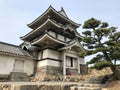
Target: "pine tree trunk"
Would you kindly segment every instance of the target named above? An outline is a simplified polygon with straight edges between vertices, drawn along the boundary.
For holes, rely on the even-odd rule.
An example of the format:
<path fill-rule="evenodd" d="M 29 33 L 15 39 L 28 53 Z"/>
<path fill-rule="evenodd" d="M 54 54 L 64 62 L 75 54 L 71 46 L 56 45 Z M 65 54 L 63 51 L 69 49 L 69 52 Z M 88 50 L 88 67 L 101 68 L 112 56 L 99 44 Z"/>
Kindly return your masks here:
<path fill-rule="evenodd" d="M 119 71 L 114 67 L 116 66 L 112 66 L 111 69 L 113 73 L 113 78 L 117 80 L 120 80 L 120 71 Z"/>

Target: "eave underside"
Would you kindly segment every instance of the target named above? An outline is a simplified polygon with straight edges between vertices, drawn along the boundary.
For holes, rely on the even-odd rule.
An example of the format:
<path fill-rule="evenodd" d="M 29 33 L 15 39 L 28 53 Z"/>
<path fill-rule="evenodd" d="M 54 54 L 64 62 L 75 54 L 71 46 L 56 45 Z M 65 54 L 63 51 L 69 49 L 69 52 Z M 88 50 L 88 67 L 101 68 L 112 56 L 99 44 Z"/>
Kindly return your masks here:
<path fill-rule="evenodd" d="M 31 41 L 32 38 L 35 38 L 39 36 L 46 31 L 50 29 L 56 29 L 61 28 L 61 26 L 49 19 L 45 22 L 43 23 L 45 24 L 43 24 L 37 28 L 38 29 L 33 30 L 24 36 L 20 38 L 23 40 L 26 40 Z"/>
<path fill-rule="evenodd" d="M 42 48 L 42 49 L 45 48 L 52 48 L 57 49 L 62 47 L 66 45 L 67 43 L 59 40 L 46 33 L 46 34 L 43 35 L 43 36 L 36 39 L 31 42 L 31 45 L 36 46 L 38 46 Z"/>
<path fill-rule="evenodd" d="M 31 41 L 36 38 L 37 38 L 43 34 L 47 32 L 52 31 L 57 34 L 59 34 L 72 39 L 75 38 L 75 31 L 72 31 L 69 29 L 64 30 L 64 28 L 62 28 L 62 26 L 53 21 L 49 19 L 45 22 L 45 23 L 36 29 L 31 31 L 31 32 L 20 38 L 25 41 Z"/>

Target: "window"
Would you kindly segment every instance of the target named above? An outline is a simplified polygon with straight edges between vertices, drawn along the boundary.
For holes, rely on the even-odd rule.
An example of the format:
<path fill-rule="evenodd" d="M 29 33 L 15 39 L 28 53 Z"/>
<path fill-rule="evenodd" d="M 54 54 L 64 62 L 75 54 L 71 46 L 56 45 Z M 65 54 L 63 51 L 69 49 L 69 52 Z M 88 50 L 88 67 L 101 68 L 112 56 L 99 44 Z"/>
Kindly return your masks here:
<path fill-rule="evenodd" d="M 57 39 L 58 39 L 58 34 L 57 33 L 55 34 Z"/>
<path fill-rule="evenodd" d="M 43 59 L 43 51 L 41 51 L 41 59 Z"/>
<path fill-rule="evenodd" d="M 66 41 L 66 37 L 64 37 L 64 41 Z"/>
<path fill-rule="evenodd" d="M 72 57 L 68 57 L 67 55 L 66 60 L 66 66 L 69 67 L 73 67 L 73 58 Z"/>

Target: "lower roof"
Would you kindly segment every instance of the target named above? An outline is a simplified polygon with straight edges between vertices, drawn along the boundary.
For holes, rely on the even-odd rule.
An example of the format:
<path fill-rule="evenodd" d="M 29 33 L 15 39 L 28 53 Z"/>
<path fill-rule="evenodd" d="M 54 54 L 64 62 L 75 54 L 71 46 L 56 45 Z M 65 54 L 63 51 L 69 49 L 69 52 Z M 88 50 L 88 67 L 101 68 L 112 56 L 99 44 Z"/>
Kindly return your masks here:
<path fill-rule="evenodd" d="M 22 49 L 18 46 L 10 44 L 3 42 L 0 41 L 0 54 L 5 54 L 17 56 L 29 58 L 32 58 L 32 56 L 26 51 Z"/>

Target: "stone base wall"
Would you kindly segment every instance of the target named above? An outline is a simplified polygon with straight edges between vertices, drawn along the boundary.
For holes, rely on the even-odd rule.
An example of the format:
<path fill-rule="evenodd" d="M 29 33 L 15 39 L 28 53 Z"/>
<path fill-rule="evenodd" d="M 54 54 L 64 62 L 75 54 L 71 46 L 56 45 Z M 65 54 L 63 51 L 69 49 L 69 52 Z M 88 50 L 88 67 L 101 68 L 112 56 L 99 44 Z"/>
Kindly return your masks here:
<path fill-rule="evenodd" d="M 36 71 L 35 77 L 30 81 L 65 81 L 63 80 L 68 81 L 80 81 L 80 76 L 77 69 L 67 68 L 66 71 L 67 76 L 65 77 L 67 77 L 66 79 L 63 75 L 63 68 L 61 67 L 45 66 L 37 68 L 37 73 Z"/>
<path fill-rule="evenodd" d="M 32 80 L 35 81 L 57 81 L 62 79 L 63 78 L 62 75 L 63 77 L 62 73 L 63 73 L 62 67 L 56 67 L 48 66 L 45 66 L 37 68 L 37 71 L 34 79 Z"/>
<path fill-rule="evenodd" d="M 80 64 L 80 72 L 83 76 L 84 75 L 88 74 L 88 65 L 84 64 Z"/>
<path fill-rule="evenodd" d="M 10 81 L 13 82 L 28 82 L 30 80 L 27 74 L 22 72 L 11 72 L 10 75 Z"/>
<path fill-rule="evenodd" d="M 74 90 L 70 88 L 74 87 L 72 86 L 77 86 L 77 84 L 61 84 L 63 85 L 58 84 L 58 86 L 56 83 L 50 84 L 52 85 L 42 84 L 37 84 L 31 85 L 33 84 L 28 84 L 26 85 L 25 83 L 19 84 L 15 83 L 17 84 L 12 84 L 8 83 L 10 84 L 0 84 L 0 90 Z"/>
<path fill-rule="evenodd" d="M 4 74 L 0 74 L 0 82 L 4 82 L 9 80 L 9 75 L 6 74 L 2 75 Z"/>
<path fill-rule="evenodd" d="M 67 68 L 66 71 L 66 75 L 79 75 L 78 70 L 79 69 Z"/>

